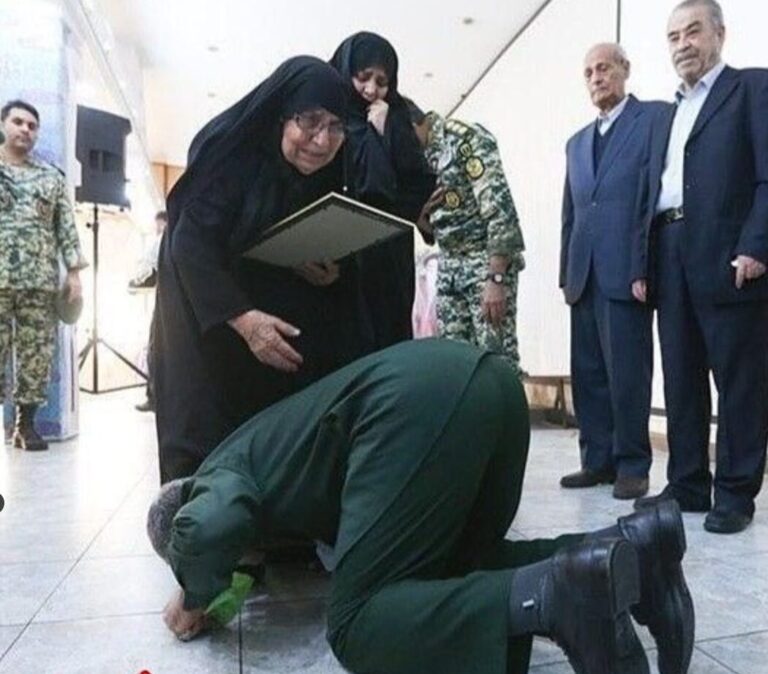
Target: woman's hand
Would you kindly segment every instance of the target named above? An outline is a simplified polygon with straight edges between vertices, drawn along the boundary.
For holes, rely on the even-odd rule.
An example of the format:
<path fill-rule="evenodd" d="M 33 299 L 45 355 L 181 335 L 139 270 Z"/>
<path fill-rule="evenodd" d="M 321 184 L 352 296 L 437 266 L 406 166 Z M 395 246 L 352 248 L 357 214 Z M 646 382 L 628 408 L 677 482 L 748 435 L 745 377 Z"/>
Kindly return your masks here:
<path fill-rule="evenodd" d="M 323 262 L 313 263 L 306 263 L 295 269 L 295 272 L 301 276 L 304 280 L 313 285 L 318 286 L 328 286 L 335 282 L 340 277 L 340 266 L 330 260 L 324 260 Z"/>
<path fill-rule="evenodd" d="M 367 121 L 372 124 L 379 135 L 383 136 L 385 128 L 389 107 L 388 103 L 382 98 L 371 103 L 368 108 Z"/>
<path fill-rule="evenodd" d="M 227 322 L 245 340 L 251 351 L 260 362 L 285 372 L 296 372 L 303 363 L 303 357 L 287 343 L 285 337 L 295 337 L 300 334 L 300 330 L 294 326 L 272 315 L 256 310 L 251 310 Z"/>
<path fill-rule="evenodd" d="M 185 610 L 183 607 L 184 597 L 184 590 L 178 590 L 167 604 L 164 610 L 164 622 L 179 639 L 183 641 L 187 641 L 192 639 L 208 627 L 209 625 L 204 609 Z"/>

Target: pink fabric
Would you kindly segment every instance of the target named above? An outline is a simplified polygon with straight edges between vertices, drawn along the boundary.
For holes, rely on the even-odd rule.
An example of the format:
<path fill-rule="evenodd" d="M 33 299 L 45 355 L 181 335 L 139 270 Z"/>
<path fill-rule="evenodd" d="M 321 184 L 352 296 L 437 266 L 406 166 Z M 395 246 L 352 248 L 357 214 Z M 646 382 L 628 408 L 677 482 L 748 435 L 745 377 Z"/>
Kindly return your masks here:
<path fill-rule="evenodd" d="M 438 253 L 429 253 L 418 260 L 416 264 L 416 283 L 415 298 L 412 315 L 414 338 L 420 338 L 432 337 L 438 334 L 436 307 L 436 283 L 438 263 Z"/>

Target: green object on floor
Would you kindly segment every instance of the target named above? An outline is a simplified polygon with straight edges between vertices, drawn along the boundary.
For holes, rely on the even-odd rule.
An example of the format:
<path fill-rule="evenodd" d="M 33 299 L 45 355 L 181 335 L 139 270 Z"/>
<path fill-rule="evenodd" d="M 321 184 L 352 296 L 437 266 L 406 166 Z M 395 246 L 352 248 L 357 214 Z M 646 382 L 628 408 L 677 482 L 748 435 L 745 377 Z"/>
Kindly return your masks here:
<path fill-rule="evenodd" d="M 207 608 L 206 614 L 221 626 L 228 624 L 238 613 L 254 583 L 254 577 L 237 571 L 232 574 L 232 583 L 230 587 L 215 598 Z"/>

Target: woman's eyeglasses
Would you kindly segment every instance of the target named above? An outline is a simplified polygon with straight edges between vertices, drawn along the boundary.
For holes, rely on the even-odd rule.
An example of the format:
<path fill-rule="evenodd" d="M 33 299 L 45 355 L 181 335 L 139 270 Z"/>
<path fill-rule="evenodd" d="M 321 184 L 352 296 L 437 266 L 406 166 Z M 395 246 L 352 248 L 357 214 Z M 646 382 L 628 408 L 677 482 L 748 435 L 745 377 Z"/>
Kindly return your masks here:
<path fill-rule="evenodd" d="M 326 128 L 331 139 L 342 139 L 345 135 L 346 131 L 344 123 L 338 119 L 330 122 L 325 121 L 325 117 L 322 113 L 312 112 L 296 113 L 292 119 L 306 136 L 314 137 L 319 134 Z"/>

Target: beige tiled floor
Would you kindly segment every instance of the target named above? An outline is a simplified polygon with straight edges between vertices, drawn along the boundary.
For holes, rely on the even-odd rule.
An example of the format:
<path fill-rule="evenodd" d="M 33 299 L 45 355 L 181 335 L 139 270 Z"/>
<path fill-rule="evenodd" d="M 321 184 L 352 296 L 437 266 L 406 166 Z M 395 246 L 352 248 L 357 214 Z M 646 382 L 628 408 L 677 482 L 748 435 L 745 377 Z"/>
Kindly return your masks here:
<path fill-rule="evenodd" d="M 168 569 L 152 553 L 145 536 L 143 518 L 157 483 L 153 418 L 132 410 L 141 393 L 127 392 L 83 399 L 80 437 L 39 455 L 6 449 L 0 451 L 0 490 L 7 502 L 0 516 L 0 674 L 138 674 L 144 670 L 156 674 L 251 674 L 274 673 L 337 674 L 342 671 L 324 641 L 324 599 L 329 583 L 316 575 L 294 569 L 276 570 L 249 600 L 240 619 L 221 632 L 187 644 L 176 641 L 161 623 L 161 609 L 175 583 Z M 734 537 L 714 537 L 701 530 L 703 516 L 686 516 L 689 545 L 686 568 L 698 612 L 697 647 L 691 670 L 695 674 L 768 674 L 768 520 L 768 497 L 761 495 L 756 523 L 745 533 Z M 539 537 L 606 526 L 631 506 L 611 499 L 609 488 L 566 493 L 557 486 L 559 475 L 578 465 L 574 431 L 536 430 L 533 439 L 523 504 L 510 537 Z M 537 639 L 531 669 L 538 674 L 558 674 L 572 671 L 558 647 Z M 657 455 L 652 476 L 653 489 L 663 486 L 665 455 Z M 642 641 L 651 649 L 653 641 L 641 630 Z"/>

